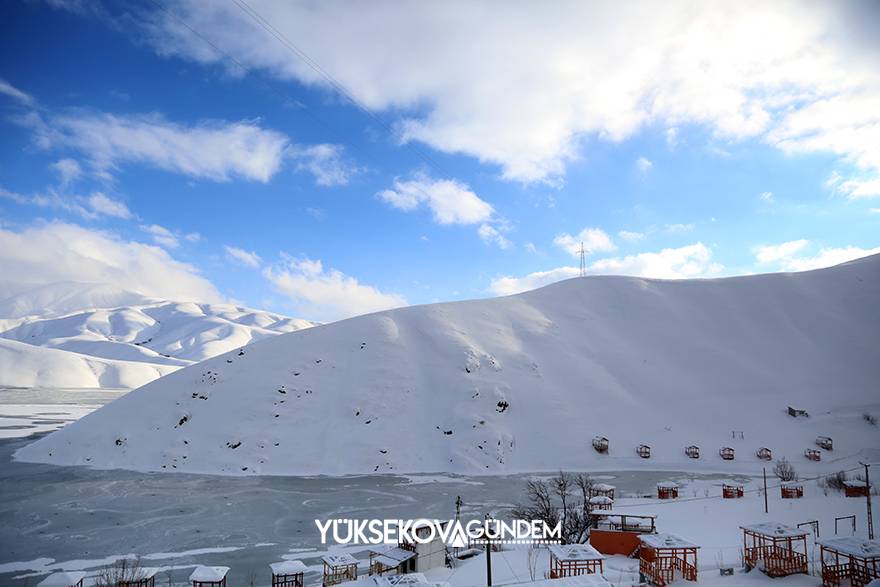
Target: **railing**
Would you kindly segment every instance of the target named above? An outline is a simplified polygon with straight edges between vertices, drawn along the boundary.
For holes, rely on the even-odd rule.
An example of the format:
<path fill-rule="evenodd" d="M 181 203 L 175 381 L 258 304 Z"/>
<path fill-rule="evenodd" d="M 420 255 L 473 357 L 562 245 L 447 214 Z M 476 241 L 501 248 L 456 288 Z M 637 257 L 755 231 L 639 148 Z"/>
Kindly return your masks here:
<path fill-rule="evenodd" d="M 822 573 L 823 585 L 826 587 L 832 587 L 841 585 L 843 579 L 850 577 L 850 564 L 826 565 L 823 564 Z"/>

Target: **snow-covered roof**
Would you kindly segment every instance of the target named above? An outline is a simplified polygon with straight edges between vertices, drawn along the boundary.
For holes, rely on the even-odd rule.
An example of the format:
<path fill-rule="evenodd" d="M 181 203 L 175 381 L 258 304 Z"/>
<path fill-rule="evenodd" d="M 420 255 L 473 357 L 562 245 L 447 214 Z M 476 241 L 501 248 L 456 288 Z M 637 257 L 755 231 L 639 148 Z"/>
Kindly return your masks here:
<path fill-rule="evenodd" d="M 416 556 L 416 553 L 410 550 L 407 550 L 394 545 L 385 545 L 370 549 L 370 552 L 375 554 L 375 560 L 386 566 L 398 566 L 399 564 Z"/>
<path fill-rule="evenodd" d="M 358 563 L 357 559 L 350 554 L 346 553 L 328 553 L 322 557 L 322 561 L 331 567 L 352 565 Z"/>
<path fill-rule="evenodd" d="M 741 526 L 742 529 L 770 536 L 784 538 L 806 536 L 808 532 L 774 521 L 770 521 L 752 525 Z"/>
<path fill-rule="evenodd" d="M 862 558 L 876 558 L 880 557 L 880 541 L 876 540 L 872 540 L 856 537 L 841 537 L 839 538 L 831 538 L 816 541 L 821 545 L 835 550 L 841 553 Z"/>
<path fill-rule="evenodd" d="M 301 560 L 286 560 L 279 562 L 271 563 L 270 566 L 273 574 L 278 575 L 287 575 L 303 573 L 309 569 Z"/>
<path fill-rule="evenodd" d="M 39 587 L 70 587 L 77 584 L 88 575 L 86 572 L 71 571 L 67 572 L 54 572 L 37 585 Z"/>
<path fill-rule="evenodd" d="M 159 567 L 140 567 L 137 572 L 139 579 L 149 579 L 155 576 L 163 568 Z"/>
<path fill-rule="evenodd" d="M 389 585 L 395 586 L 414 585 L 420 583 L 426 583 L 428 582 L 424 574 L 420 573 L 407 573 L 405 574 L 398 574 L 385 577 Z"/>
<path fill-rule="evenodd" d="M 642 543 L 651 548 L 699 548 L 699 546 L 676 535 L 667 533 L 652 534 L 642 535 L 639 538 Z"/>
<path fill-rule="evenodd" d="M 565 577 L 556 579 L 547 579 L 530 582 L 511 584 L 506 585 L 506 587 L 610 587 L 611 585 L 601 574 L 595 573 L 569 577 Z"/>
<path fill-rule="evenodd" d="M 868 484 L 864 481 L 860 480 L 848 480 L 844 481 L 844 486 L 855 487 L 866 487 L 867 485 Z"/>
<path fill-rule="evenodd" d="M 565 545 L 551 544 L 548 548 L 554 557 L 559 560 L 574 561 L 582 561 L 603 560 L 605 557 L 589 544 L 571 544 Z"/>
<path fill-rule="evenodd" d="M 223 580 L 229 570 L 229 567 L 221 566 L 200 566 L 202 565 L 196 567 L 190 576 L 189 580 L 199 582 L 218 582 Z"/>
<path fill-rule="evenodd" d="M 594 490 L 599 491 L 608 492 L 606 491 L 611 491 L 615 489 L 615 486 L 609 484 L 603 483 L 597 483 L 592 486 Z"/>
<path fill-rule="evenodd" d="M 657 483 L 657 487 L 660 488 L 677 488 L 680 486 L 676 483 L 671 481 L 662 481 Z"/>
<path fill-rule="evenodd" d="M 799 482 L 783 482 L 780 486 L 787 488 L 802 488 L 803 484 Z"/>
<path fill-rule="evenodd" d="M 595 496 L 589 499 L 589 503 L 596 505 L 601 505 L 613 503 L 613 501 L 610 497 L 603 495 L 599 496 Z"/>
<path fill-rule="evenodd" d="M 656 519 L 658 516 L 654 514 L 645 513 L 637 511 L 625 510 L 627 509 L 619 510 L 610 509 L 612 510 L 602 510 L 594 511 L 591 515 L 605 517 L 635 517 Z"/>
<path fill-rule="evenodd" d="M 363 587 L 450 587 L 449 582 L 442 582 L 428 581 L 423 573 L 408 573 L 406 574 L 401 574 L 381 576 L 365 576 L 359 577 L 354 583 L 348 583 L 348 585 Z"/>

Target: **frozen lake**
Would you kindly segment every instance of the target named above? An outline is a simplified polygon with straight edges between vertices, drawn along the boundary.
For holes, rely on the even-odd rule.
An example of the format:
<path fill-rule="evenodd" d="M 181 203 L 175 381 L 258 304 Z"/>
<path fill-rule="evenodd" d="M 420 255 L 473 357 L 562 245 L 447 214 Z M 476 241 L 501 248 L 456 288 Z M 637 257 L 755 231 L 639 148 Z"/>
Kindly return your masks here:
<path fill-rule="evenodd" d="M 12 462 L 11 456 L 16 449 L 33 440 L 29 438 L 0 438 L 0 585 L 33 585 L 47 570 L 94 570 L 128 553 L 142 556 L 142 565 L 167 568 L 173 583 L 183 584 L 195 563 L 231 566 L 230 585 L 244 585 L 254 572 L 259 586 L 269 582 L 268 564 L 286 558 L 301 558 L 314 568 L 306 582 L 320 581 L 318 557 L 324 552 L 314 520 L 335 517 L 358 518 L 447 518 L 453 515 L 456 496 L 462 496 L 464 517 L 479 517 L 486 513 L 500 513 L 523 498 L 526 475 L 482 477 L 441 475 L 328 477 L 218 477 L 182 474 L 148 474 Z M 50 406 L 46 393 L 0 390 L 0 419 L 16 413 L 13 419 L 28 422 L 36 419 L 53 428 L 52 413 L 64 413 L 63 405 Z M 651 492 L 657 480 L 686 477 L 666 472 L 603 472 L 596 477 L 614 483 L 623 494 Z M 100 404 L 119 394 L 67 392 L 61 396 L 65 405 Z M 40 406 L 29 421 L 26 405 Z M 165 571 L 157 578 L 157 584 L 169 584 Z M 365 560 L 367 554 L 359 548 L 352 553 Z"/>

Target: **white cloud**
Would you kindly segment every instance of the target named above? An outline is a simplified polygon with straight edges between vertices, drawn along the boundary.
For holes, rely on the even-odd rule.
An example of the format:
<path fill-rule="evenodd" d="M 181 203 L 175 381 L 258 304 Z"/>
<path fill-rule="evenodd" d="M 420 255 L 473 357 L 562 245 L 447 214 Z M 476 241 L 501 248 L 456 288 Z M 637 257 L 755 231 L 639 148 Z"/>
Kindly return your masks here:
<path fill-rule="evenodd" d="M 636 162 L 636 166 L 639 171 L 644 174 L 648 172 L 653 167 L 653 163 L 645 157 L 639 157 Z"/>
<path fill-rule="evenodd" d="M 762 192 L 759 196 L 761 200 L 767 203 L 774 203 L 775 201 L 775 197 L 773 193 L 774 192 L 767 191 L 763 192 Z"/>
<path fill-rule="evenodd" d="M 622 239 L 628 242 L 636 242 L 644 239 L 646 234 L 639 232 L 622 230 L 618 232 L 618 236 Z"/>
<path fill-rule="evenodd" d="M 387 189 L 377 194 L 382 200 L 403 211 L 413 211 L 422 204 L 426 205 L 432 212 L 435 222 L 442 225 L 457 224 L 473 224 L 487 222 L 492 218 L 494 210 L 491 205 L 478 197 L 467 185 L 454 180 L 435 180 L 420 174 L 415 180 L 406 181 L 396 180 L 392 189 Z"/>
<path fill-rule="evenodd" d="M 353 176 L 361 171 L 360 168 L 346 161 L 343 156 L 343 146 L 331 144 L 319 144 L 311 146 L 299 145 L 293 146 L 288 149 L 288 154 L 298 161 L 296 166 L 299 171 L 305 171 L 313 175 L 318 185 L 327 187 L 347 185 Z"/>
<path fill-rule="evenodd" d="M 612 274 L 665 279 L 682 279 L 717 275 L 723 268 L 720 264 L 712 262 L 712 254 L 709 248 L 699 242 L 685 247 L 664 249 L 658 252 L 648 252 L 622 257 L 614 257 L 597 260 L 587 267 L 587 274 Z M 564 266 L 545 271 L 532 273 L 522 277 L 505 276 L 494 279 L 489 287 L 492 292 L 499 295 L 507 295 L 536 288 L 558 281 L 579 276 L 579 268 Z"/>
<path fill-rule="evenodd" d="M 229 246 L 225 246 L 225 250 L 228 257 L 233 260 L 248 267 L 257 268 L 261 265 L 262 261 L 258 254 L 244 250 L 240 248 Z"/>
<path fill-rule="evenodd" d="M 692 231 L 696 226 L 692 223 L 675 223 L 673 224 L 668 224 L 664 226 L 664 231 L 668 233 L 680 233 Z"/>
<path fill-rule="evenodd" d="M 478 229 L 478 236 L 487 244 L 494 244 L 503 249 L 509 249 L 513 244 L 495 227 L 487 223 L 483 223 Z"/>
<path fill-rule="evenodd" d="M 533 254 L 537 253 L 537 249 L 534 243 L 528 241 L 523 244 L 526 250 L 526 251 Z"/>
<path fill-rule="evenodd" d="M 667 145 L 670 150 L 675 149 L 678 144 L 678 129 L 674 127 L 668 128 L 665 132 L 665 136 Z"/>
<path fill-rule="evenodd" d="M 86 112 L 75 112 L 51 116 L 47 121 L 34 112 L 20 121 L 34 129 L 37 144 L 43 148 L 70 149 L 81 153 L 100 175 L 109 175 L 124 163 L 140 163 L 197 178 L 226 182 L 236 177 L 266 183 L 281 167 L 288 140 L 286 136 L 276 131 L 264 129 L 252 121 L 230 122 L 209 120 L 190 127 L 174 123 L 157 114 L 124 116 Z"/>
<path fill-rule="evenodd" d="M 160 225 L 154 224 L 150 225 L 142 225 L 141 229 L 151 235 L 155 243 L 168 248 L 177 248 L 180 244 L 177 236 L 170 230 Z"/>
<path fill-rule="evenodd" d="M 124 203 L 114 199 L 101 192 L 94 192 L 88 197 L 61 194 L 50 188 L 44 193 L 29 195 L 13 192 L 0 187 L 0 198 L 6 199 L 21 205 L 37 206 L 41 208 L 61 210 L 75 214 L 85 219 L 92 220 L 105 216 L 127 219 L 132 217 L 132 213 Z"/>
<path fill-rule="evenodd" d="M 662 3 L 574 2 L 549 12 L 539 3 L 506 4 L 502 19 L 494 2 L 402 4 L 388 0 L 383 2 L 261 3 L 256 10 L 368 108 L 393 113 L 403 140 L 416 140 L 448 153 L 463 153 L 500 166 L 504 177 L 519 181 L 538 181 L 561 177 L 568 162 L 578 158 L 584 136 L 620 142 L 650 124 L 673 130 L 687 124 L 701 124 L 722 141 L 756 137 L 789 152 L 831 152 L 877 173 L 877 100 L 880 81 L 873 42 L 877 14 L 872 2 L 738 2 L 721 4 L 681 0 Z M 260 68 L 278 77 L 329 88 L 329 81 L 260 28 L 232 3 L 178 0 L 174 12 L 248 67 Z M 182 56 L 200 63 L 220 63 L 224 59 L 164 11 L 155 11 L 147 25 L 147 38 L 161 55 Z M 632 50 L 633 39 L 638 39 L 639 50 Z"/>
<path fill-rule="evenodd" d="M 279 292 L 289 297 L 298 313 L 326 321 L 407 305 L 405 297 L 396 294 L 385 293 L 372 286 L 362 284 L 356 279 L 334 269 L 325 270 L 321 261 L 306 258 L 296 259 L 285 256 L 282 263 L 278 266 L 264 269 L 264 275 Z"/>
<path fill-rule="evenodd" d="M 880 208 L 871 208 L 870 210 L 869 208 L 869 213 L 878 214 L 880 214 Z"/>
<path fill-rule="evenodd" d="M 805 239 L 800 239 L 775 245 L 765 245 L 756 247 L 754 251 L 756 258 L 759 263 L 769 263 L 778 261 L 791 256 L 800 251 L 809 245 L 809 241 Z"/>
<path fill-rule="evenodd" d="M 65 187 L 79 179 L 82 175 L 82 171 L 81 167 L 77 161 L 69 158 L 64 158 L 50 165 L 51 169 L 59 175 L 60 182 L 62 187 Z"/>
<path fill-rule="evenodd" d="M 863 178 L 846 179 L 841 175 L 836 170 L 826 182 L 826 186 L 833 190 L 834 192 L 845 196 L 850 199 L 871 198 L 880 196 L 880 177 L 867 179 Z"/>
<path fill-rule="evenodd" d="M 37 285 L 66 281 L 112 284 L 124 289 L 139 292 L 145 295 L 181 301 L 220 302 L 225 301 L 211 282 L 201 276 L 196 268 L 173 258 L 164 250 L 156 246 L 125 240 L 112 233 L 92 230 L 73 224 L 56 222 L 33 226 L 17 231 L 0 229 L 0 275 L 25 283 Z"/>
<path fill-rule="evenodd" d="M 600 228 L 585 228 L 575 235 L 571 235 L 567 233 L 563 233 L 555 237 L 553 243 L 558 247 L 564 250 L 574 257 L 579 258 L 582 243 L 586 254 L 592 254 L 596 252 L 603 252 L 616 250 L 616 246 L 608 234 Z"/>
<path fill-rule="evenodd" d="M 17 88 L 11 84 L 0 78 L 0 94 L 7 96 L 20 103 L 27 106 L 31 105 L 35 102 L 33 97 Z"/>

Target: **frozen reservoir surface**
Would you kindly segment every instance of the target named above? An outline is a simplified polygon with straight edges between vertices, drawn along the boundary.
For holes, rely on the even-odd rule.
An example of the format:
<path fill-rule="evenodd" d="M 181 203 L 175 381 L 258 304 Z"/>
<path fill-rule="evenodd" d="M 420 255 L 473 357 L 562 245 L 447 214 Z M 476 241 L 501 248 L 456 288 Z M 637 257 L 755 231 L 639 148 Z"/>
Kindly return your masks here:
<path fill-rule="evenodd" d="M 526 475 L 474 477 L 447 475 L 375 475 L 344 477 L 236 477 L 89 469 L 12 461 L 12 452 L 35 439 L 31 437 L 0 437 L 0 585 L 32 585 L 52 569 L 93 571 L 123 555 L 140 555 L 144 566 L 163 567 L 156 584 L 167 585 L 169 571 L 174 584 L 183 584 L 195 564 L 230 566 L 230 585 L 244 585 L 253 571 L 258 585 L 269 583 L 268 564 L 287 558 L 301 558 L 310 568 L 306 583 L 320 583 L 320 556 L 326 551 L 313 520 L 332 518 L 448 518 L 453 515 L 456 495 L 464 500 L 463 515 L 467 518 L 499 513 L 523 499 Z M 80 405 L 84 411 L 113 398 L 115 394 L 73 392 L 48 395 L 30 390 L 0 390 L 0 418 L 14 413 L 24 427 L 37 420 L 51 429 L 63 423 L 65 409 Z M 692 478 L 696 476 L 666 472 L 602 472 L 596 476 L 616 485 L 623 494 L 651 493 L 658 480 Z M 363 547 L 351 547 L 349 551 L 364 562 L 367 556 Z M 699 475 L 699 479 L 719 479 L 731 477 Z"/>

